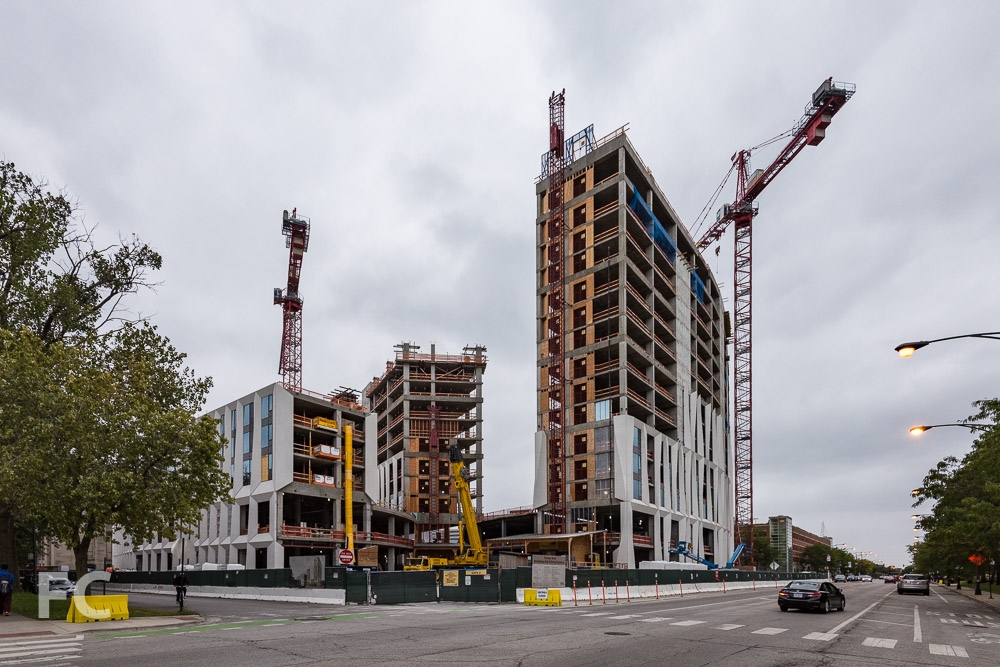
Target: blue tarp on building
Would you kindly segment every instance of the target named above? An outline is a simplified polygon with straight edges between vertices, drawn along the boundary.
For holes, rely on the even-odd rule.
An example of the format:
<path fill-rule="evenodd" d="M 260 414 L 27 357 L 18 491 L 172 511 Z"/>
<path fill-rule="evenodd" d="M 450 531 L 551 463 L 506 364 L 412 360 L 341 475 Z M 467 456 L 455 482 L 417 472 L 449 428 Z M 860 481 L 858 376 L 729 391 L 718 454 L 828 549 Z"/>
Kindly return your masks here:
<path fill-rule="evenodd" d="M 639 195 L 638 191 L 634 190 L 629 205 L 639 219 L 645 224 L 647 232 L 657 246 L 662 250 L 672 265 L 675 261 L 677 249 L 675 244 L 669 235 L 643 199 Z"/>
<path fill-rule="evenodd" d="M 699 302 L 703 304 L 705 303 L 706 293 L 706 287 L 704 283 L 700 278 L 695 271 L 692 271 L 690 280 L 691 288 L 694 292 Z"/>

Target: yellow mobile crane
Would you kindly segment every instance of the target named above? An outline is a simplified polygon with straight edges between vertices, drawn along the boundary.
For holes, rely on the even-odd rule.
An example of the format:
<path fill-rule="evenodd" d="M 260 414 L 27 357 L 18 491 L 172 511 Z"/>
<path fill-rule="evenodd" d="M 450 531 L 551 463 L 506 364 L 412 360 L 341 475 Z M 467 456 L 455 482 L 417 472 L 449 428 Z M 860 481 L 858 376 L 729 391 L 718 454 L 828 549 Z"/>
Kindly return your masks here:
<path fill-rule="evenodd" d="M 485 567 L 488 562 L 488 553 L 483 547 L 472 502 L 470 489 L 467 479 L 467 473 L 461 450 L 457 445 L 450 445 L 450 469 L 453 482 L 458 493 L 462 517 L 459 522 L 459 552 L 454 558 L 430 558 L 425 556 L 410 558 L 404 567 L 406 571 L 427 570 L 438 567 L 447 567 L 466 566 Z"/>

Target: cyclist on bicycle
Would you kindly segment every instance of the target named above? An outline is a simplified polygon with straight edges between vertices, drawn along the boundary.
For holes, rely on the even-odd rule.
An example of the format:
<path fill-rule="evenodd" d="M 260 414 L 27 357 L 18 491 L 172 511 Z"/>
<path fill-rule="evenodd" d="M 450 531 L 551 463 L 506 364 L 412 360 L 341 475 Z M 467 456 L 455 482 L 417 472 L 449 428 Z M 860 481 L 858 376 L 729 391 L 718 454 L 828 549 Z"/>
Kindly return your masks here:
<path fill-rule="evenodd" d="M 176 599 L 179 604 L 183 604 L 182 599 L 182 593 L 186 595 L 186 588 L 190 584 L 185 572 L 182 570 L 175 574 L 173 581 L 173 585 L 177 591 Z"/>

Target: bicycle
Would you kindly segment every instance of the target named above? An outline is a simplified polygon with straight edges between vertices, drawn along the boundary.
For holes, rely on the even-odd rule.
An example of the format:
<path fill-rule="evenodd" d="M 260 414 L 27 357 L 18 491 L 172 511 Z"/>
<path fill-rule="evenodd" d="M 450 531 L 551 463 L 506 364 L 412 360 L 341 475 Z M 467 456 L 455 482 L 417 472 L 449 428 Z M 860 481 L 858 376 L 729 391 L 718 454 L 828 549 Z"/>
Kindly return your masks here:
<path fill-rule="evenodd" d="M 184 606 L 184 602 L 186 595 L 186 586 L 178 586 L 177 589 L 176 601 L 178 602 L 180 611 L 183 612 Z"/>

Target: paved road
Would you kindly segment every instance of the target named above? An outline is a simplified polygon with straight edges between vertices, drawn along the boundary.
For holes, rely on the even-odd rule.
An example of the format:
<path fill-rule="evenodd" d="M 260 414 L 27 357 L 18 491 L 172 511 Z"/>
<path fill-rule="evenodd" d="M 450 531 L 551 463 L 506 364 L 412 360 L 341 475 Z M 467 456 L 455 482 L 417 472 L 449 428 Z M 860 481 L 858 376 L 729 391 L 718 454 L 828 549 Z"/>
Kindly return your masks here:
<path fill-rule="evenodd" d="M 1000 614 L 949 589 L 933 586 L 931 596 L 897 596 L 894 587 L 877 583 L 847 583 L 848 610 L 826 614 L 778 611 L 773 591 L 750 591 L 615 604 L 552 608 L 509 605 L 438 604 L 360 607 L 292 606 L 300 613 L 281 617 L 261 617 L 259 613 L 273 614 L 272 603 L 243 602 L 250 620 L 208 623 L 194 629 L 136 634 L 86 634 L 81 651 L 64 664 L 105 667 L 110 664 L 246 666 L 263 667 L 291 665 L 442 665 L 664 665 L 739 667 L 807 665 L 897 667 L 919 665 L 995 666 L 1000 663 Z"/>

